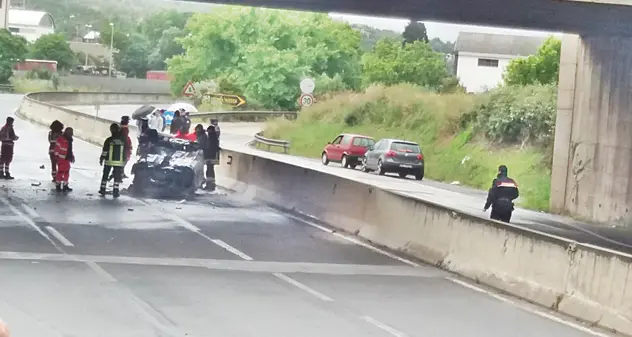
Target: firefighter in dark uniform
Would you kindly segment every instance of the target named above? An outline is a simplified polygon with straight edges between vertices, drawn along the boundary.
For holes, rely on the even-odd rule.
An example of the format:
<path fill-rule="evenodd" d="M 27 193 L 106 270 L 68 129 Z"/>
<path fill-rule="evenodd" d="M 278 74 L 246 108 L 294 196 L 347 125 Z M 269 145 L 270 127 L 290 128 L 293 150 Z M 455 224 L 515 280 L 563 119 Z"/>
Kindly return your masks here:
<path fill-rule="evenodd" d="M 99 194 L 103 196 L 106 194 L 106 189 L 110 171 L 113 171 L 114 182 L 113 189 L 113 197 L 116 198 L 120 197 L 119 185 L 122 181 L 123 170 L 126 162 L 126 153 L 130 151 L 128 143 L 118 124 L 112 123 L 110 127 L 111 136 L 106 139 L 103 145 L 102 154 L 99 161 L 102 166 L 104 164 L 103 174 L 99 191 Z"/>
<path fill-rule="evenodd" d="M 513 201 L 519 196 L 518 184 L 512 179 L 507 176 L 507 168 L 504 164 L 498 167 L 498 173 L 497 178 L 493 180 L 484 208 L 485 212 L 491 206 L 492 208 L 490 218 L 493 219 L 509 223 L 514 209 Z"/>

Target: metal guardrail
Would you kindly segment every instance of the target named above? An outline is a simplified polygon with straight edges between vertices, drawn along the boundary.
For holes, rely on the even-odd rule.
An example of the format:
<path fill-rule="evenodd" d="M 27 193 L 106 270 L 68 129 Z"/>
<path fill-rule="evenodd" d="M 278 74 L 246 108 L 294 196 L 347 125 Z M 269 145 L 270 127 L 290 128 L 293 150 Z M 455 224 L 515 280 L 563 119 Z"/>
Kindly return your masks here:
<path fill-rule="evenodd" d="M 242 118 L 251 117 L 283 117 L 293 119 L 297 117 L 297 112 L 293 111 L 221 111 L 219 112 L 211 112 L 193 113 L 189 116 L 192 118 L 204 118 L 235 117 L 244 117 Z"/>
<path fill-rule="evenodd" d="M 8 92 L 10 93 L 14 92 L 14 86 L 11 84 L 0 84 L 0 92 Z"/>
<path fill-rule="evenodd" d="M 285 154 L 287 154 L 289 150 L 290 145 L 290 141 L 285 140 L 281 140 L 266 138 L 261 135 L 261 132 L 260 132 L 256 134 L 255 133 L 254 140 L 252 140 L 256 143 L 261 144 L 268 146 L 268 151 L 270 151 L 272 146 L 277 147 L 282 147 L 283 149 Z"/>

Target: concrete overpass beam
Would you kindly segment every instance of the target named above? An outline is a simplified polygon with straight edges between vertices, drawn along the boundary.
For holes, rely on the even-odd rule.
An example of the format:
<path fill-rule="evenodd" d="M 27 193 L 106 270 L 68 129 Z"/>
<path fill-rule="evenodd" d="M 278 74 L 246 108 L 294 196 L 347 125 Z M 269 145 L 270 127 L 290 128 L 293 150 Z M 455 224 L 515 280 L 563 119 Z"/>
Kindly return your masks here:
<path fill-rule="evenodd" d="M 565 36 L 563 40 L 558 99 L 558 108 L 551 191 L 551 206 L 553 210 L 566 212 L 596 222 L 619 222 L 630 223 L 632 211 L 631 177 L 632 157 L 632 37 L 585 35 L 580 36 Z"/>

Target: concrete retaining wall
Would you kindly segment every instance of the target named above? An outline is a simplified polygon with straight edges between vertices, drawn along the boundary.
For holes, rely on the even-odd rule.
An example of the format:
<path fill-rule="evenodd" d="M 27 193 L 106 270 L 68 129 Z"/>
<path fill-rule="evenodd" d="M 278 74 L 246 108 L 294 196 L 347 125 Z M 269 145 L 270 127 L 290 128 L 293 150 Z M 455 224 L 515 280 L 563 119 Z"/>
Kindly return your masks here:
<path fill-rule="evenodd" d="M 266 154 L 245 147 L 232 149 L 224 148 L 217 174 L 223 185 L 287 210 L 307 214 L 346 231 L 393 249 L 552 309 L 625 334 L 632 335 L 632 256 L 580 244 L 561 238 L 461 213 L 443 206 L 421 201 L 335 176 L 266 158 Z M 80 138 L 99 143 L 106 137 L 108 121 L 26 98 L 21 108 L 20 115 L 45 125 L 56 118 L 76 126 L 76 133 Z"/>

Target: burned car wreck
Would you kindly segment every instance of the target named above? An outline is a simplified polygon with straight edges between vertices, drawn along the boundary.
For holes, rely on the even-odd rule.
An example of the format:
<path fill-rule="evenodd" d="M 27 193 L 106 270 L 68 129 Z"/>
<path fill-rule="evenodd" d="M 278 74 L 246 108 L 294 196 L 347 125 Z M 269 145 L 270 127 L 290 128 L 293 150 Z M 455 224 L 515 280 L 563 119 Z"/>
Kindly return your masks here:
<path fill-rule="evenodd" d="M 202 187 L 205 181 L 203 152 L 198 143 L 166 136 L 160 136 L 156 141 L 143 144 L 144 148 L 138 161 L 132 166 L 133 180 L 128 190 L 131 195 L 142 197 L 161 198 L 191 198 L 197 189 Z"/>

